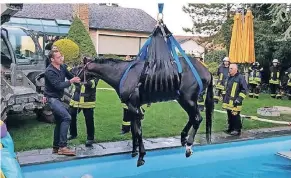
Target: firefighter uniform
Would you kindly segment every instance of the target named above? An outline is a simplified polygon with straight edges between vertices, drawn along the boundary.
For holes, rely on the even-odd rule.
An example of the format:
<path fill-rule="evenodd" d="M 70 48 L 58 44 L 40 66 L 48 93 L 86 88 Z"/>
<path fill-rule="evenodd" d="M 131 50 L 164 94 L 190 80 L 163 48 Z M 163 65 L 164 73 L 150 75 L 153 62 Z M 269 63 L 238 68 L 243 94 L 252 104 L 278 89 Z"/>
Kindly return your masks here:
<path fill-rule="evenodd" d="M 279 90 L 280 86 L 280 67 L 277 65 L 274 65 L 270 67 L 270 79 L 269 81 L 271 93 L 271 97 L 280 99 L 282 97 Z M 273 63 L 277 63 L 278 64 L 278 60 L 274 59 L 276 60 L 273 60 Z"/>
<path fill-rule="evenodd" d="M 249 83 L 248 81 L 249 85 L 249 97 L 253 98 L 254 97 L 258 99 L 259 97 L 260 90 L 261 78 L 261 71 L 264 69 L 259 69 L 259 64 L 260 63 L 256 62 L 252 65 L 254 66 L 249 67 L 249 79 L 248 77 Z"/>
<path fill-rule="evenodd" d="M 289 67 L 285 73 L 286 83 L 286 84 L 288 100 L 291 100 L 291 67 L 290 68 Z"/>
<path fill-rule="evenodd" d="M 86 146 L 91 146 L 93 143 L 95 131 L 94 124 L 94 112 L 96 97 L 96 89 L 98 82 L 99 79 L 91 79 L 84 83 L 79 84 L 75 84 L 73 87 L 73 92 L 72 90 L 73 95 L 70 101 L 70 112 L 72 120 L 71 119 L 70 132 L 70 138 L 68 139 L 73 139 L 77 137 L 77 116 L 80 111 L 83 110 L 83 112 L 85 119 L 87 131 L 87 137 Z"/>
<path fill-rule="evenodd" d="M 218 69 L 217 74 L 219 77 L 217 83 L 215 87 L 216 88 L 215 93 L 214 100 L 217 104 L 218 102 L 221 98 L 223 98 L 225 91 L 225 82 L 227 79 L 229 71 L 229 66 L 226 67 L 223 63 Z M 226 60 L 226 58 L 222 61 L 226 61 L 230 62 L 229 61 L 228 57 Z"/>
<path fill-rule="evenodd" d="M 226 132 L 231 133 L 234 131 L 239 135 L 241 132 L 242 125 L 241 121 L 240 112 L 242 108 L 242 102 L 246 96 L 248 91 L 247 84 L 245 79 L 241 74 L 237 73 L 233 76 L 229 76 L 229 77 L 226 84 L 226 88 L 225 95 L 223 99 L 223 101 L 222 108 L 227 110 L 228 120 L 228 128 Z"/>

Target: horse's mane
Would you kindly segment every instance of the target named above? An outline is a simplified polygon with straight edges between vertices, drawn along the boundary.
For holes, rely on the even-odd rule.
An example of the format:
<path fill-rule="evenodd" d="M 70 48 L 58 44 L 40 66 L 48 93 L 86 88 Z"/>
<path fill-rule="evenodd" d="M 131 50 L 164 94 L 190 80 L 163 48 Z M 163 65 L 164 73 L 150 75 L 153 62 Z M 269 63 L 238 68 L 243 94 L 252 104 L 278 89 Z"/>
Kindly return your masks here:
<path fill-rule="evenodd" d="M 94 62 L 100 64 L 116 63 L 127 62 L 131 62 L 134 60 L 124 60 L 120 59 L 108 58 L 96 57 L 95 59 L 94 57 Z"/>

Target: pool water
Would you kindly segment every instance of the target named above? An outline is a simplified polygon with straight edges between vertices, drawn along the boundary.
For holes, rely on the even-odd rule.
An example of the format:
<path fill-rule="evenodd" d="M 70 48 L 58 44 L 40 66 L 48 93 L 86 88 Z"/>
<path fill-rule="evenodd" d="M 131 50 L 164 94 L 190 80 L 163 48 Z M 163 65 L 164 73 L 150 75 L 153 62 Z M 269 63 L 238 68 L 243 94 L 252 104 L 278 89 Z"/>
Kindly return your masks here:
<path fill-rule="evenodd" d="M 240 177 L 249 178 L 291 178 L 291 160 L 274 155 L 279 151 L 289 151 L 291 147 L 291 136 L 279 137 L 255 140 L 200 146 L 195 147 L 193 155 L 189 158 L 185 158 L 185 148 L 177 148 L 164 150 L 148 151 L 145 160 L 146 162 L 144 166 L 137 168 L 136 165 L 137 158 L 131 158 L 130 154 L 126 154 L 102 157 L 82 159 L 64 162 L 27 166 L 21 167 L 25 178 L 81 178 L 83 175 L 88 174 L 95 178 L 131 177 L 146 178 L 200 178 L 204 177 L 209 178 L 236 178 Z"/>

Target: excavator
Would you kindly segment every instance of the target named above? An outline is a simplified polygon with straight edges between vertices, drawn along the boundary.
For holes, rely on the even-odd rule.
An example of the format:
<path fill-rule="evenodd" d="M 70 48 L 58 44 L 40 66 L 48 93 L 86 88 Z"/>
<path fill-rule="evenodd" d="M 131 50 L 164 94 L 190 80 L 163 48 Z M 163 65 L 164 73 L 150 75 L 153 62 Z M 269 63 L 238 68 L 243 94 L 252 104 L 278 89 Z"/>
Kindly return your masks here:
<path fill-rule="evenodd" d="M 28 112 L 36 112 L 38 120 L 41 120 L 52 123 L 54 120 L 51 109 L 42 103 L 44 84 L 44 79 L 37 76 L 45 71 L 47 58 L 44 54 L 44 51 L 39 42 L 45 40 L 46 36 L 42 33 L 38 32 L 22 27 L 12 26 L 8 26 L 4 24 L 10 20 L 10 18 L 23 8 L 23 4 L 1 4 L 1 120 L 5 121 L 10 114 L 22 114 Z"/>

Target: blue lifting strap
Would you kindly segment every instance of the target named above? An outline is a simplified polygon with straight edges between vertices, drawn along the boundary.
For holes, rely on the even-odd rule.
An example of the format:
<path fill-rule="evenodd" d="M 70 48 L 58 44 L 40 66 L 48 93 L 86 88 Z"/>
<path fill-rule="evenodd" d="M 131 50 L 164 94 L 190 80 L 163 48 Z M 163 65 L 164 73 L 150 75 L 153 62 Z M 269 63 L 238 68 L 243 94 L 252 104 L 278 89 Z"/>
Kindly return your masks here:
<path fill-rule="evenodd" d="M 150 36 L 144 44 L 143 47 L 142 47 L 137 55 L 138 56 L 140 56 L 140 59 L 145 60 L 146 58 L 147 52 L 147 48 L 150 43 L 152 39 Z"/>
<path fill-rule="evenodd" d="M 146 58 L 147 52 L 147 48 L 150 43 L 152 38 L 150 37 L 149 37 L 146 42 L 145 42 L 143 46 L 140 50 L 137 56 L 138 57 L 139 55 L 141 60 L 145 60 Z M 138 62 L 138 60 L 133 61 L 135 62 L 130 63 L 125 71 L 122 76 L 119 84 L 119 91 L 121 90 L 123 83 L 129 71 L 132 67 L 132 66 Z"/>
<path fill-rule="evenodd" d="M 172 44 L 170 39 L 168 37 L 167 42 L 167 46 L 168 44 L 169 51 L 171 51 L 173 56 L 178 69 L 178 72 L 181 73 L 182 73 L 182 67 L 177 54 L 175 50 L 175 48 L 174 44 Z"/>
<path fill-rule="evenodd" d="M 192 63 L 190 61 L 188 57 L 183 50 L 179 44 L 174 38 L 175 37 L 171 36 L 169 38 L 172 44 L 176 46 L 180 52 L 182 56 L 183 56 L 190 68 L 193 74 L 196 79 L 199 86 L 199 93 L 197 94 L 200 94 L 202 92 L 203 88 L 202 80 L 201 79 L 197 71 L 194 67 Z M 173 53 L 173 50 L 172 51 Z"/>
<path fill-rule="evenodd" d="M 128 73 L 132 66 L 135 65 L 138 61 L 139 60 L 134 60 L 136 61 L 131 62 L 123 74 L 120 81 L 119 86 L 119 95 L 120 93 L 121 88 L 126 76 L 127 76 Z"/>
<path fill-rule="evenodd" d="M 163 11 L 164 3 L 159 3 L 158 6 L 159 13 L 162 13 Z"/>

